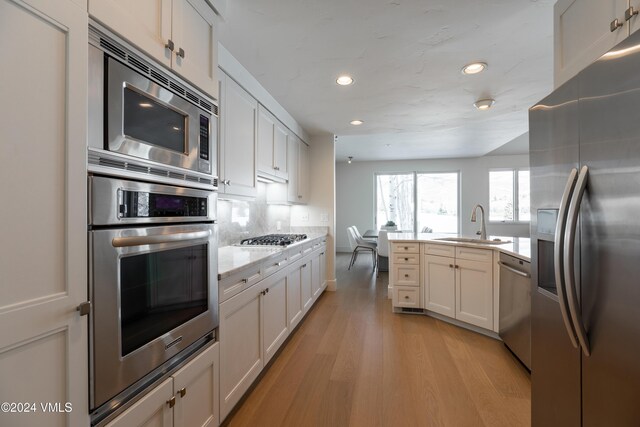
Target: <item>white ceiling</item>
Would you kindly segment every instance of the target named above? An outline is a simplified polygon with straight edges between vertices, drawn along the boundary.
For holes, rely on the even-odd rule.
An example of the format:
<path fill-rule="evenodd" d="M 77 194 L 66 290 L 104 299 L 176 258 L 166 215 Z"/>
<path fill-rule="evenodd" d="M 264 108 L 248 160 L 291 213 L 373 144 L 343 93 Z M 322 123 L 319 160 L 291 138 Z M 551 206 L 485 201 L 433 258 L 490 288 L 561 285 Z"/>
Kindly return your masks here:
<path fill-rule="evenodd" d="M 225 19 L 220 28 L 220 41 L 298 122 L 310 134 L 329 132 L 337 135 L 336 161 L 351 156 L 358 160 L 472 157 L 487 154 L 527 131 L 527 109 L 552 90 L 552 67 L 553 0 L 233 0 L 228 2 Z M 466 76 L 459 72 L 464 64 L 478 60 L 486 61 L 490 67 L 480 75 Z M 472 105 L 478 98 L 495 98 L 496 104 L 489 111 L 478 111 Z M 351 87 L 335 85 L 336 76 L 349 72 L 356 81 Z M 352 119 L 365 120 L 364 125 L 356 127 L 349 124 Z"/>

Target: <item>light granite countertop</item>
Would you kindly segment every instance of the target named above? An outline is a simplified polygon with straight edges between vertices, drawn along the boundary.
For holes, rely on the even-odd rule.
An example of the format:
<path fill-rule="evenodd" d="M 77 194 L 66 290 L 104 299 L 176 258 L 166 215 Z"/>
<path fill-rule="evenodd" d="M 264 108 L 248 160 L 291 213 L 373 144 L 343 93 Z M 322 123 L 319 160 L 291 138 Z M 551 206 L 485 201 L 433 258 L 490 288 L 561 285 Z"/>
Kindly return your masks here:
<path fill-rule="evenodd" d="M 236 245 L 220 247 L 218 250 L 218 280 L 223 279 L 242 269 L 258 263 L 261 263 L 286 251 L 293 250 L 320 238 L 325 237 L 327 233 L 307 233 L 307 239 L 290 245 L 286 247 L 276 246 L 244 246 Z"/>
<path fill-rule="evenodd" d="M 435 243 L 447 245 L 474 247 L 479 247 L 496 250 L 506 253 L 527 261 L 531 260 L 531 251 L 530 238 L 501 236 L 488 236 L 489 240 L 498 239 L 509 243 L 495 244 L 463 242 L 455 242 L 440 240 L 444 238 L 467 237 L 454 234 L 428 233 L 388 233 L 389 242 L 416 242 Z"/>

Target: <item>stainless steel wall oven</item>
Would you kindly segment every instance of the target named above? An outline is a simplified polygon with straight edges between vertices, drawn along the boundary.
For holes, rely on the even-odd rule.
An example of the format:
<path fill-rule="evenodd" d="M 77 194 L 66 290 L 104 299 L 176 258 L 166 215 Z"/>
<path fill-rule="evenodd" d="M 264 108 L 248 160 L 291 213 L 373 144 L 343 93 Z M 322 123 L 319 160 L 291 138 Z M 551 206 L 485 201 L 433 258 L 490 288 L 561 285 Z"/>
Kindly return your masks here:
<path fill-rule="evenodd" d="M 95 409 L 109 402 L 126 400 L 127 395 L 133 395 L 177 364 L 194 349 L 215 338 L 212 333 L 218 325 L 216 192 L 132 181 L 93 175 L 89 177 L 90 197 L 90 226 L 89 231 L 91 319 L 91 408 Z"/>
<path fill-rule="evenodd" d="M 218 106 L 214 100 L 97 23 L 92 21 L 89 30 L 89 60 L 88 199 L 89 215 L 88 222 L 90 318 L 90 404 L 92 425 L 103 425 L 142 395 L 144 391 L 172 373 L 216 337 L 218 322 L 216 191 L 217 187 L 216 167 Z"/>

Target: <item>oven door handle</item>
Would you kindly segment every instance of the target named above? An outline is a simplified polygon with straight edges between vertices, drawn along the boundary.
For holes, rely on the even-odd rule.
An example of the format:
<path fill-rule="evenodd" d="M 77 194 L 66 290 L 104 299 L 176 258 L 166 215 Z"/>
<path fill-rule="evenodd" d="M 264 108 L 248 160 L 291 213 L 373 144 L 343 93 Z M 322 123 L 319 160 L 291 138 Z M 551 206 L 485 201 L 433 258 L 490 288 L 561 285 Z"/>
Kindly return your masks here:
<path fill-rule="evenodd" d="M 117 248 L 122 247 L 127 247 L 149 245 L 155 244 L 170 243 L 198 240 L 211 237 L 211 230 L 205 230 L 207 231 L 202 231 L 182 233 L 160 234 L 162 235 L 142 236 L 118 237 L 112 239 L 112 246 Z"/>

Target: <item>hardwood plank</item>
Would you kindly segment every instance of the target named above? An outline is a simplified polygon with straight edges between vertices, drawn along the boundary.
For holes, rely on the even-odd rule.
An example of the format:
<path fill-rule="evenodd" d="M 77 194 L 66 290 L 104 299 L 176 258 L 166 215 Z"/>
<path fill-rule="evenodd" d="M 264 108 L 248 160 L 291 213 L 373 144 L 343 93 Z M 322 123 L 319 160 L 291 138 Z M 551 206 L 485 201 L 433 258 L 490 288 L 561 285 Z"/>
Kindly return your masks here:
<path fill-rule="evenodd" d="M 448 426 L 530 426 L 530 375 L 499 341 L 426 316 L 392 313 L 387 293 L 388 274 L 382 272 L 377 279 L 371 269 L 370 259 L 362 259 L 348 272 L 349 255 L 339 254 L 337 258 L 338 291 L 324 293 L 263 374 L 256 385 L 223 424 L 229 426 Z"/>

